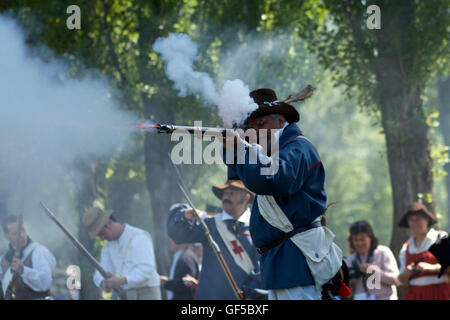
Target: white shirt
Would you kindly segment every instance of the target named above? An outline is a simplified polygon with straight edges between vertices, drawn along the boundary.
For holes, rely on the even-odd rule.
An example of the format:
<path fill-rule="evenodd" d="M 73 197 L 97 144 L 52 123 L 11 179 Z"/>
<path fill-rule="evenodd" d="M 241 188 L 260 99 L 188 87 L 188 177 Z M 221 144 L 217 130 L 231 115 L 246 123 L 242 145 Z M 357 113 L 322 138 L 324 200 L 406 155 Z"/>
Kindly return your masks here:
<path fill-rule="evenodd" d="M 146 231 L 125 224 L 124 230 L 122 234 L 117 240 L 110 241 L 103 246 L 100 263 L 105 270 L 111 272 L 127 279 L 127 284 L 122 286 L 125 290 L 129 289 L 147 287 L 160 286 L 160 279 L 156 269 L 155 257 L 151 235 Z M 99 287 L 104 278 L 97 270 L 94 275 L 94 283 Z"/>
<path fill-rule="evenodd" d="M 421 244 L 417 247 L 413 236 L 410 237 L 407 242 L 409 242 L 409 247 L 408 252 L 411 254 L 415 254 L 420 253 L 426 251 L 438 240 L 439 232 L 432 228 L 431 228 L 424 239 Z M 443 283 L 447 281 L 447 275 L 442 275 L 439 279 L 437 275 L 433 276 L 425 276 L 418 278 L 413 279 L 409 281 L 409 285 L 429 285 L 434 284 Z M 406 268 L 406 242 L 402 247 L 399 254 L 400 268 L 400 273 L 404 272 Z"/>
<path fill-rule="evenodd" d="M 247 208 L 244 212 L 237 220 L 247 225 L 249 224 L 251 212 L 249 208 Z M 223 221 L 228 220 L 234 220 L 234 218 L 227 212 L 223 209 L 222 212 L 222 219 Z"/>
<path fill-rule="evenodd" d="M 283 127 L 277 131 L 274 135 L 277 140 L 279 140 L 279 139 L 281 136 L 284 130 L 289 124 L 286 120 L 285 123 Z"/>
<path fill-rule="evenodd" d="M 21 276 L 25 284 L 29 286 L 32 289 L 37 292 L 43 292 L 49 290 L 52 283 L 52 275 L 54 268 L 55 270 L 56 263 L 54 255 L 45 247 L 41 244 L 35 243 L 36 247 L 34 249 L 31 254 L 32 264 L 32 268 L 24 266 L 24 271 Z"/>

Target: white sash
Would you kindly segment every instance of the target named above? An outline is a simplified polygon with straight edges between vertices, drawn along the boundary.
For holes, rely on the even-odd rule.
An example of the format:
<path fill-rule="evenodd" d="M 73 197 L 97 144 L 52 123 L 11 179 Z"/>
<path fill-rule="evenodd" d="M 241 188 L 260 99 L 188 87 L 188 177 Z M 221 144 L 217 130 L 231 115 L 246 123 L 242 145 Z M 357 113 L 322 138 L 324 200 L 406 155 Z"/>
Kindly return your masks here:
<path fill-rule="evenodd" d="M 245 249 L 240 242 L 233 233 L 229 230 L 225 224 L 222 219 L 222 214 L 216 214 L 214 218 L 218 232 L 235 262 L 238 266 L 248 274 L 250 274 L 254 270 L 254 266 L 252 262 Z M 241 247 L 243 251 L 242 250 L 239 254 L 234 252 L 235 247 Z"/>
<path fill-rule="evenodd" d="M 13 277 L 13 274 L 10 266 L 7 271 L 5 273 L 2 279 L 2 286 L 3 294 L 5 295 L 9 285 Z M 23 262 L 32 252 L 37 246 L 37 242 L 31 242 L 25 249 L 23 252 L 23 256 L 21 260 Z"/>
<path fill-rule="evenodd" d="M 334 236 L 333 232 L 324 226 L 313 228 L 304 232 L 298 233 L 289 239 L 301 250 L 304 255 L 312 275 L 315 281 L 316 287 L 318 289 L 335 275 L 341 267 L 343 254 L 341 249 L 333 242 Z M 257 198 L 258 209 L 262 216 L 270 225 L 286 233 L 294 230 L 293 225 L 276 202 L 273 196 L 262 195 L 258 195 Z M 314 222 L 321 220 L 319 216 Z"/>

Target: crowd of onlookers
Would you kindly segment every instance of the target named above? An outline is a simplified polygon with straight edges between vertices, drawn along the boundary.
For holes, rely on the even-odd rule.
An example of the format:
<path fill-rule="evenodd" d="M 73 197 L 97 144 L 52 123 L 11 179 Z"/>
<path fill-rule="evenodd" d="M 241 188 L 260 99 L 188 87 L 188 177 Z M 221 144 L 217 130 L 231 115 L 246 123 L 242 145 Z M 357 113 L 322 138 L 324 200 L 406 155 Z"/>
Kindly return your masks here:
<path fill-rule="evenodd" d="M 436 218 L 422 203 L 412 203 L 399 222 L 399 226 L 409 229 L 411 236 L 403 245 L 398 255 L 399 267 L 393 254 L 389 248 L 380 244 L 370 224 L 366 221 L 360 221 L 353 223 L 350 227 L 348 240 L 350 255 L 345 261 L 349 270 L 350 285 L 352 292 L 352 299 L 357 300 L 394 300 L 399 299 L 397 287 L 402 286 L 406 287 L 404 299 L 409 300 L 450 300 L 450 286 L 448 281 L 450 274 L 449 260 L 450 254 L 450 246 L 447 232 L 437 230 L 433 227 L 437 222 Z"/>
<path fill-rule="evenodd" d="M 409 229 L 410 237 L 403 245 L 399 253 L 397 260 L 389 247 L 380 244 L 369 222 L 365 221 L 357 221 L 350 226 L 348 237 L 348 244 L 349 256 L 344 260 L 349 272 L 350 286 L 352 293 L 349 299 L 358 300 L 396 300 L 402 298 L 408 300 L 450 300 L 450 286 L 448 282 L 450 274 L 450 241 L 446 232 L 437 230 L 434 226 L 437 222 L 436 218 L 422 203 L 412 203 L 399 222 L 399 226 Z M 171 271 L 171 279 L 181 279 L 184 273 L 174 277 L 174 273 L 176 262 L 187 250 L 193 250 L 188 244 L 176 245 L 171 241 L 173 251 L 178 253 Z M 186 295 L 182 299 L 195 299 L 195 289 L 198 283 L 195 279 L 183 278 L 185 285 L 189 287 L 191 291 L 186 288 Z M 172 280 L 163 285 L 165 289 L 169 289 L 178 282 Z M 397 288 L 403 286 L 404 297 L 399 296 Z M 196 257 L 201 263 L 201 255 Z M 169 280 L 162 277 L 164 282 Z M 180 287 L 182 282 L 178 280 Z M 198 272 L 193 274 L 198 276 Z"/>
<path fill-rule="evenodd" d="M 151 238 L 145 231 L 116 221 L 111 212 L 93 208 L 86 211 L 83 222 L 92 238 L 98 237 L 109 242 L 103 247 L 101 263 L 108 270 L 115 270 L 115 266 L 121 266 L 122 274 L 126 274 L 127 278 L 111 274 L 105 279 L 95 272 L 94 281 L 103 291 L 110 292 L 127 285 L 128 299 L 170 299 L 174 300 L 209 299 L 233 299 L 233 294 L 210 247 L 206 246 L 206 258 L 203 244 L 198 241 L 204 231 L 199 224 L 194 224 L 185 217 L 193 210 L 184 205 L 174 205 L 169 216 L 176 223 L 182 223 L 186 226 L 185 238 L 189 243 L 177 243 L 170 239 L 171 249 L 174 255 L 169 273 L 165 276 L 157 273 Z M 350 253 L 343 264 L 348 271 L 347 282 L 352 294 L 341 298 L 359 300 L 450 300 L 450 286 L 448 282 L 450 275 L 450 241 L 446 232 L 434 228 L 437 218 L 422 203 L 413 203 L 397 224 L 401 227 L 409 229 L 410 237 L 403 245 L 397 258 L 388 247 L 380 244 L 369 222 L 357 221 L 350 226 L 348 237 L 348 248 Z M 0 299 L 45 299 L 51 296 L 49 289 L 52 282 L 52 273 L 55 267 L 55 257 L 47 248 L 31 240 L 16 216 L 8 216 L 2 220 L 3 233 L 10 244 L 9 249 L 0 259 L 1 283 Z M 225 246 L 222 251 L 235 276 L 243 288 L 247 299 L 267 299 L 267 293 L 259 287 L 259 282 L 252 283 L 257 274 L 238 273 L 234 261 Z M 229 251 L 241 255 L 243 251 L 242 244 L 246 243 L 249 252 L 256 254 L 256 249 L 246 242 L 250 237 L 242 221 L 230 217 L 222 224 L 230 233 L 235 232 L 240 242 L 234 239 L 235 245 Z M 239 200 L 242 196 L 248 201 L 249 197 L 245 190 L 227 187 L 218 194 L 219 198 Z M 239 204 L 241 215 L 249 217 L 250 213 L 245 202 L 234 201 L 230 204 L 223 202 L 229 213 Z M 8 284 L 14 283 L 14 274 L 20 275 L 12 297 L 8 292 Z M 173 228 L 171 236 L 181 237 L 180 231 Z M 216 229 L 212 228 L 215 241 L 221 240 Z M 217 218 L 209 217 L 208 221 L 211 225 L 213 219 L 218 224 Z M 398 287 L 403 287 L 403 295 L 399 295 Z M 198 238 L 192 237 L 196 230 Z M 202 285 L 207 288 L 200 291 Z"/>

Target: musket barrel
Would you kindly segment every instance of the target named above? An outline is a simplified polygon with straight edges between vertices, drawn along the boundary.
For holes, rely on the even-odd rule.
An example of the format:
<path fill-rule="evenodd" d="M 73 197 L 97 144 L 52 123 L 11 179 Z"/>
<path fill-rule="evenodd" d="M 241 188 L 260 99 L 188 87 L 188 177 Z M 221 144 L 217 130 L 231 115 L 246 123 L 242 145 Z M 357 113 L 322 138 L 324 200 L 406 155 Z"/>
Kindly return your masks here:
<path fill-rule="evenodd" d="M 158 124 L 157 127 L 158 133 L 172 133 L 175 131 L 186 131 L 191 134 L 201 132 L 203 136 L 205 134 L 212 135 L 223 135 L 226 131 L 227 130 L 233 130 L 231 129 L 216 127 L 211 127 L 189 126 L 182 126 L 167 124 Z"/>
<path fill-rule="evenodd" d="M 239 127 L 228 128 L 220 127 L 214 127 L 192 126 L 184 126 L 169 124 L 162 124 L 140 123 L 132 124 L 132 127 L 144 130 L 149 132 L 166 133 L 170 134 L 176 131 L 183 131 L 187 132 L 191 134 L 200 133 L 203 135 L 220 135 L 224 136 L 228 130 L 235 130 L 239 128 Z M 241 127 L 240 127 L 241 129 L 246 129 Z"/>
<path fill-rule="evenodd" d="M 84 246 L 67 230 L 51 211 L 41 202 L 41 205 L 44 209 L 46 213 L 60 228 L 70 239 L 79 250 L 83 252 L 83 253 L 90 261 L 99 272 L 105 277 L 107 276 L 107 273 L 96 260 Z"/>

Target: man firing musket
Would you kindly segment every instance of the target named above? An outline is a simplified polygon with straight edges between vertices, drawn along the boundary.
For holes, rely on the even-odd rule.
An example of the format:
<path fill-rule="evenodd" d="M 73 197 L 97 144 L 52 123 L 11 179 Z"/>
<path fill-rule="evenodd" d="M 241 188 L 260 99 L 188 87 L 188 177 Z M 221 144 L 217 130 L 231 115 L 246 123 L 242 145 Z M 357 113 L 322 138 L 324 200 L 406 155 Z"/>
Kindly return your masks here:
<path fill-rule="evenodd" d="M 223 136 L 223 158 L 228 167 L 228 180 L 242 180 L 246 188 L 257 195 L 252 207 L 250 222 L 250 232 L 253 242 L 261 256 L 261 274 L 264 288 L 269 289 L 269 299 L 322 299 L 322 286 L 334 283 L 342 264 L 342 250 L 333 242 L 334 234 L 320 222 L 327 208 L 327 199 L 324 187 L 325 177 L 324 167 L 316 149 L 295 123 L 300 119 L 299 113 L 290 103 L 303 101 L 312 96 L 315 89 L 309 85 L 300 92 L 280 101 L 273 90 L 265 88 L 252 91 L 249 95 L 258 106 L 238 125 L 241 130 L 222 128 L 180 127 L 159 124 L 155 125 L 147 124 L 141 129 L 169 133 L 179 128 L 191 133 L 200 132 Z M 257 141 L 246 141 L 248 136 L 243 139 L 239 134 L 251 130 L 256 131 Z"/>
<path fill-rule="evenodd" d="M 269 300 L 320 300 L 322 296 L 322 286 L 327 283 L 336 275 L 342 264 L 342 252 L 333 242 L 334 234 L 327 228 L 321 225 L 321 217 L 325 213 L 327 199 L 324 187 L 325 177 L 324 167 L 315 148 L 295 123 L 299 121 L 299 113 L 290 103 L 297 100 L 301 101 L 312 95 L 312 90 L 307 90 L 296 98 L 279 101 L 274 90 L 263 88 L 252 91 L 250 95 L 259 107 L 246 118 L 247 127 L 267 135 L 268 146 L 264 147 L 256 143 L 249 144 L 236 133 L 228 134 L 224 142 L 224 159 L 229 152 L 237 151 L 232 162 L 227 161 L 229 179 L 240 179 L 248 189 L 256 194 L 250 220 L 250 233 L 254 243 L 261 255 L 261 271 L 263 284 L 269 291 Z M 249 159 L 251 154 L 255 155 L 256 163 L 250 163 Z M 275 149 L 267 147 L 274 145 L 274 140 L 279 147 Z M 276 171 L 263 170 L 276 167 Z"/>

